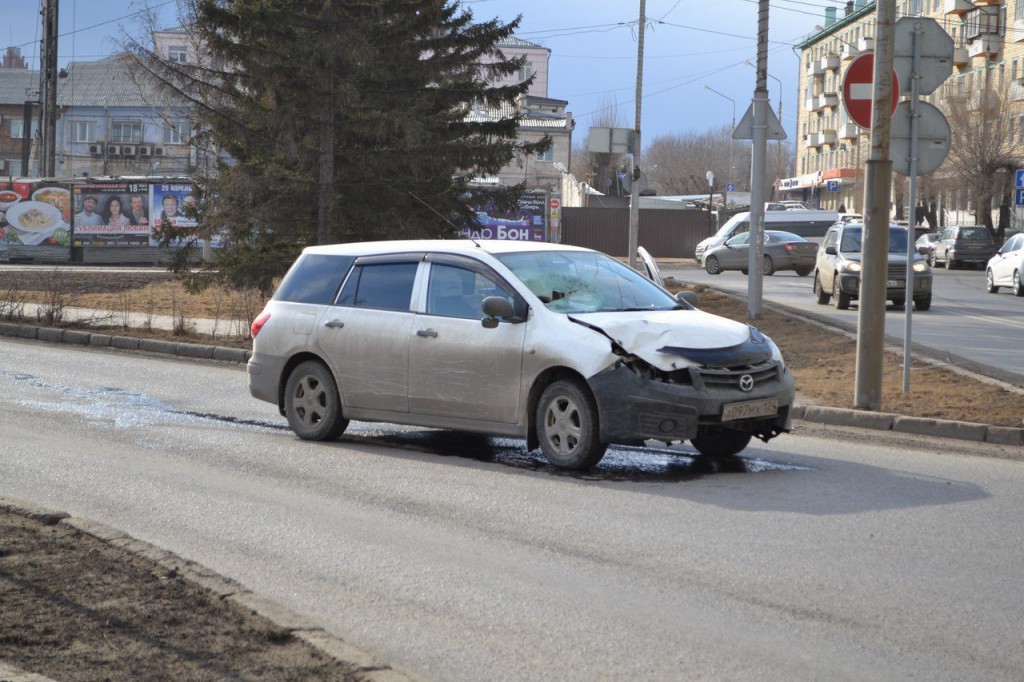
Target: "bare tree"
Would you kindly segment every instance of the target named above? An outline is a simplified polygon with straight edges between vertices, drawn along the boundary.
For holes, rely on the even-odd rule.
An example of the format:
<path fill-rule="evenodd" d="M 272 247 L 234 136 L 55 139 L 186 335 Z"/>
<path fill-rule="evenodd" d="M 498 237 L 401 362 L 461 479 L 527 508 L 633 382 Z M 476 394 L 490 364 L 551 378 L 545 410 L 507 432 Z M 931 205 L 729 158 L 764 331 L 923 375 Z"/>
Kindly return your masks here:
<path fill-rule="evenodd" d="M 697 194 L 720 190 L 729 182 L 734 182 L 739 186 L 746 186 L 750 165 L 750 146 L 732 139 L 729 125 L 719 128 L 701 132 L 662 136 L 655 138 L 644 154 L 652 187 L 662 194 Z M 709 187 L 706 178 L 707 171 L 714 173 L 714 185 Z"/>

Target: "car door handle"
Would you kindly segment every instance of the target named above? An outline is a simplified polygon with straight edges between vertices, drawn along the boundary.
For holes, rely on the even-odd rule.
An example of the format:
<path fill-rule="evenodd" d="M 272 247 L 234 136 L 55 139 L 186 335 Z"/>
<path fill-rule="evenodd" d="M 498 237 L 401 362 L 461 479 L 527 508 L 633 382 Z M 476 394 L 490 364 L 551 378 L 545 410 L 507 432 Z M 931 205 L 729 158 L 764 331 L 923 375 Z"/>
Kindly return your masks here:
<path fill-rule="evenodd" d="M 422 337 L 437 337 L 438 333 L 432 329 L 426 329 L 424 330 L 417 330 L 415 335 Z"/>
<path fill-rule="evenodd" d="M 335 319 L 329 321 L 325 323 L 325 326 L 329 328 L 344 328 L 344 322 L 340 320 Z"/>

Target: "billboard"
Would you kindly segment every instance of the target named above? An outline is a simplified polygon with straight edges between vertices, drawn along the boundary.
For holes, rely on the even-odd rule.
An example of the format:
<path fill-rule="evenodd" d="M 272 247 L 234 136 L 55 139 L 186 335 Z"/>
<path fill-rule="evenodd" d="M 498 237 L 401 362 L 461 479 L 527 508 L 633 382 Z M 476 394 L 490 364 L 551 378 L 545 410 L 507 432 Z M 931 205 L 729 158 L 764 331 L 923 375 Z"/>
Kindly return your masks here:
<path fill-rule="evenodd" d="M 461 230 L 461 235 L 467 238 L 486 239 L 501 239 L 543 242 L 547 240 L 546 207 L 546 192 L 526 192 L 521 195 L 514 210 L 499 209 L 493 196 L 489 196 L 485 190 L 473 194 L 467 205 L 475 213 L 475 222 Z"/>
<path fill-rule="evenodd" d="M 70 242 L 70 225 L 72 206 L 71 191 L 51 181 L 9 181 L 0 183 L 0 251 L 12 246 L 68 246 Z"/>
<path fill-rule="evenodd" d="M 150 224 L 145 206 L 148 202 L 149 185 L 145 183 L 98 183 L 75 185 L 73 191 L 73 240 L 74 246 L 122 247 L 127 246 L 148 246 L 150 241 Z"/>

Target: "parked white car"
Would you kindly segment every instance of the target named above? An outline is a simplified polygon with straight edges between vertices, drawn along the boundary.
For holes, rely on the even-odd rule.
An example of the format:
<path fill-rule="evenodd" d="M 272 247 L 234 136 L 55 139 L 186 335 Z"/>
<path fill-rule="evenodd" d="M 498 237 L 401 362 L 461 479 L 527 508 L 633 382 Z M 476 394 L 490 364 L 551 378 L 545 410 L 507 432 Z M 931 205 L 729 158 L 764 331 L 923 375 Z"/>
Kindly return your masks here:
<path fill-rule="evenodd" d="M 986 268 L 986 288 L 989 293 L 997 293 L 1000 287 L 1006 286 L 1010 287 L 1015 295 L 1024 296 L 1024 241 L 1024 233 L 1018 233 L 1007 240 L 994 256 L 988 260 Z"/>
<path fill-rule="evenodd" d="M 555 466 L 582 470 L 597 464 L 609 444 L 688 440 L 702 454 L 733 457 L 755 437 L 768 440 L 789 429 L 794 381 L 774 343 L 752 326 L 699 311 L 615 259 L 596 251 L 563 245 L 514 241 L 427 240 L 343 244 L 305 248 L 253 326 L 253 354 L 247 368 L 251 395 L 276 405 L 300 439 L 327 440 L 341 436 L 351 418 L 523 437 Z"/>

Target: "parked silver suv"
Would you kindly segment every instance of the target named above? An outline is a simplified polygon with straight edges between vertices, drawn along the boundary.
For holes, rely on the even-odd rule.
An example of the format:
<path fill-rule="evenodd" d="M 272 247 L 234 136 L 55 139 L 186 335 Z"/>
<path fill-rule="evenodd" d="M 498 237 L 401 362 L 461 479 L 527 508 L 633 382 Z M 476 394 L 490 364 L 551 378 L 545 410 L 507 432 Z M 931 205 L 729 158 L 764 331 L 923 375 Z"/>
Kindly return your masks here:
<path fill-rule="evenodd" d="M 987 227 L 983 225 L 974 226 L 954 226 L 943 228 L 929 253 L 929 263 L 934 268 L 939 263 L 944 263 L 947 270 L 966 264 L 977 265 L 985 265 L 997 251 L 995 242 Z"/>
<path fill-rule="evenodd" d="M 307 248 L 292 267 L 268 305 L 253 323 L 253 354 L 247 368 L 251 395 L 276 404 L 300 439 L 327 440 L 340 436 L 351 419 L 390 422 L 523 437 L 555 466 L 580 469 L 596 465 L 608 444 L 689 440 L 700 453 L 731 457 L 745 448 L 753 435 L 766 441 L 788 430 L 794 390 L 792 377 L 774 343 L 752 326 L 701 312 L 614 259 L 595 251 L 563 245 L 509 241 L 439 240 L 348 244 Z"/>
<path fill-rule="evenodd" d="M 862 265 L 861 246 L 864 226 L 858 223 L 838 223 L 829 229 L 818 252 L 815 267 L 813 288 L 816 302 L 823 305 L 832 300 L 837 309 L 847 309 L 852 301 L 858 299 Z M 890 224 L 889 231 L 888 260 L 886 278 L 886 298 L 898 306 L 904 305 L 906 296 L 907 241 L 909 232 L 905 227 Z M 913 301 L 916 310 L 926 311 L 930 308 L 932 297 L 932 272 L 920 254 L 915 252 L 913 264 Z"/>

